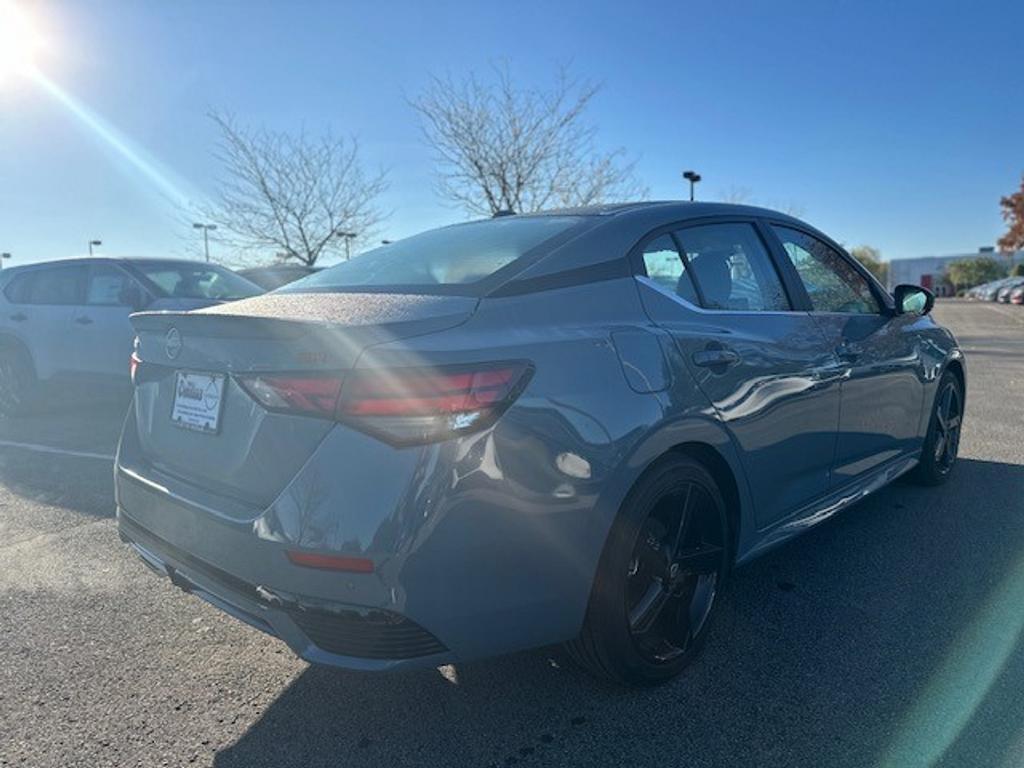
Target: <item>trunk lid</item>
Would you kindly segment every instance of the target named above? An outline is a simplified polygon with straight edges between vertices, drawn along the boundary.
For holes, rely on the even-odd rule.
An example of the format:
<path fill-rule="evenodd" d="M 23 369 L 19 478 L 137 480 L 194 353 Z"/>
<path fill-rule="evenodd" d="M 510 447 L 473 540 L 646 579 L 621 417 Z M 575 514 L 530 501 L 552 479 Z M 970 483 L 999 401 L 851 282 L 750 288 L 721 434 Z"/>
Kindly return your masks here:
<path fill-rule="evenodd" d="M 455 296 L 429 296 L 374 293 L 271 294 L 190 312 L 145 312 L 131 317 L 139 339 L 138 354 L 142 361 L 134 404 L 138 443 L 145 461 L 159 470 L 202 488 L 261 508 L 269 505 L 306 461 L 335 423 L 326 419 L 271 412 L 261 407 L 233 378 L 240 374 L 263 372 L 336 372 L 341 376 L 353 366 L 362 351 L 373 344 L 441 331 L 463 323 L 475 310 L 477 299 Z M 225 375 L 216 433 L 205 433 L 181 428 L 170 421 L 179 371 Z"/>

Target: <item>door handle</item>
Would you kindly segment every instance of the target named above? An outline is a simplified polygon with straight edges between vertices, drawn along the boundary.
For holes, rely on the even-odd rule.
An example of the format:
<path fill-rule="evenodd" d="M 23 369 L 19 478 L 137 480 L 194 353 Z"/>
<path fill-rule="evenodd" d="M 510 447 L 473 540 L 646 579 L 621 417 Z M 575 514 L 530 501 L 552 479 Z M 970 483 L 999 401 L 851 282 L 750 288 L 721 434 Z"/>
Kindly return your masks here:
<path fill-rule="evenodd" d="M 10 315 L 10 320 L 17 322 L 22 322 L 27 320 L 27 316 L 20 312 Z"/>
<path fill-rule="evenodd" d="M 733 350 L 726 348 L 711 348 L 702 350 L 693 353 L 692 358 L 694 364 L 701 367 L 713 368 L 718 368 L 723 369 L 740 361 L 740 356 Z"/>
<path fill-rule="evenodd" d="M 75 318 L 74 322 L 80 325 L 89 325 L 93 323 L 93 321 L 90 317 L 86 316 L 80 316 Z"/>
<path fill-rule="evenodd" d="M 862 353 L 861 347 L 851 344 L 843 343 L 835 348 L 835 354 L 842 360 L 846 362 L 856 362 Z"/>

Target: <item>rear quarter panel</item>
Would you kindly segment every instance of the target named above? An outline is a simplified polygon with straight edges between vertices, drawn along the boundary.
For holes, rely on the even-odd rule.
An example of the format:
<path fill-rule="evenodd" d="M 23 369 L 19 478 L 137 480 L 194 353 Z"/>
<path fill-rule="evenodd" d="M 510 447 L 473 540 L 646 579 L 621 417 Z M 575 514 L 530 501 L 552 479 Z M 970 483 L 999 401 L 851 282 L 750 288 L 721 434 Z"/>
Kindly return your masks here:
<path fill-rule="evenodd" d="M 646 376 L 660 391 L 636 391 L 628 381 L 615 344 L 623 344 L 627 360 L 650 366 L 651 344 L 633 340 L 662 333 L 643 315 L 632 277 L 499 299 L 483 299 L 475 315 L 457 328 L 370 347 L 355 364 L 360 368 L 528 359 L 534 368 L 531 380 L 519 398 L 494 426 L 482 432 L 433 445 L 397 449 L 338 424 L 311 462 L 262 521 L 266 534 L 304 547 L 384 555 L 387 582 L 396 586 L 386 603 L 426 627 L 445 627 L 443 638 L 462 659 L 569 639 L 580 631 L 595 573 L 608 533 L 626 494 L 649 463 L 674 445 L 696 438 L 727 445 L 728 440 L 696 399 L 688 379 L 676 376 L 666 355 L 662 370 Z"/>
<path fill-rule="evenodd" d="M 645 433 L 661 420 L 665 400 L 659 393 L 637 393 L 628 385 L 611 334 L 650 326 L 639 310 L 632 280 L 624 279 L 484 301 L 471 319 L 458 329 L 367 349 L 356 367 L 380 367 L 477 361 L 528 360 L 534 368 L 525 391 L 492 429 L 457 441 L 446 472 L 424 479 L 420 498 L 402 500 L 423 514 L 420 541 L 408 550 L 401 578 L 411 586 L 406 612 L 412 617 L 441 616 L 446 626 L 461 627 L 460 657 L 487 650 L 499 634 L 508 650 L 573 637 L 581 627 L 595 569 L 622 493 L 615 487 L 619 471 Z"/>

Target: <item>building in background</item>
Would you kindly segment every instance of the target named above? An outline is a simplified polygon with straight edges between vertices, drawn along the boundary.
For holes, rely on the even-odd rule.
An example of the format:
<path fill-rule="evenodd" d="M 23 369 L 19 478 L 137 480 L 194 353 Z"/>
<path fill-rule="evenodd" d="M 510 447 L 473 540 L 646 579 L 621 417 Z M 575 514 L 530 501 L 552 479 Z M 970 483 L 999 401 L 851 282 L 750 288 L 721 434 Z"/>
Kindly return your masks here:
<path fill-rule="evenodd" d="M 987 249 L 983 249 L 978 252 L 939 256 L 930 256 L 889 260 L 887 287 L 891 291 L 896 285 L 903 284 L 919 285 L 932 291 L 938 296 L 952 295 L 952 288 L 945 279 L 945 271 L 949 264 L 958 261 L 983 257 L 992 258 L 1007 264 L 1024 263 L 1024 251 L 1017 251 L 1010 254 L 993 252 Z"/>

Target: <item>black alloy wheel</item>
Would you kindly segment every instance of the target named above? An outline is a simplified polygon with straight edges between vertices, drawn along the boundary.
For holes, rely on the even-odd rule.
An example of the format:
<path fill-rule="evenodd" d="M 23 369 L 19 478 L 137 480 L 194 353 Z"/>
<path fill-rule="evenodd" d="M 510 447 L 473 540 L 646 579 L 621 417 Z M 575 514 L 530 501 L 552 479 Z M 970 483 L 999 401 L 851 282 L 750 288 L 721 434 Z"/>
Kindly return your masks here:
<path fill-rule="evenodd" d="M 685 482 L 658 500 L 641 529 L 627 569 L 627 607 L 630 631 L 640 653 L 652 663 L 662 663 L 682 655 L 704 626 L 717 596 L 721 563 L 725 550 L 719 510 L 707 489 L 697 482 Z"/>
<path fill-rule="evenodd" d="M 937 388 L 931 418 L 918 465 L 909 477 L 922 485 L 937 485 L 943 483 L 952 473 L 958 456 L 964 412 L 965 401 L 963 387 L 958 376 L 948 370 L 941 378 Z"/>
<path fill-rule="evenodd" d="M 962 396 L 956 381 L 950 378 L 939 392 L 935 415 L 937 431 L 933 454 L 936 465 L 941 473 L 948 474 L 956 460 L 959 446 L 963 410 L 962 405 Z"/>
<path fill-rule="evenodd" d="M 594 675 L 623 685 L 648 685 L 662 683 L 678 675 L 701 652 L 731 564 L 732 549 L 726 504 L 715 480 L 703 465 L 686 455 L 672 453 L 661 458 L 644 473 L 627 498 L 610 533 L 593 586 L 582 634 L 567 645 L 570 656 Z"/>

